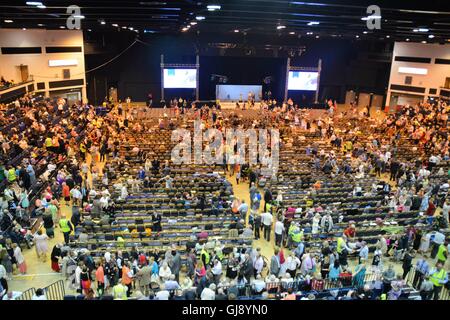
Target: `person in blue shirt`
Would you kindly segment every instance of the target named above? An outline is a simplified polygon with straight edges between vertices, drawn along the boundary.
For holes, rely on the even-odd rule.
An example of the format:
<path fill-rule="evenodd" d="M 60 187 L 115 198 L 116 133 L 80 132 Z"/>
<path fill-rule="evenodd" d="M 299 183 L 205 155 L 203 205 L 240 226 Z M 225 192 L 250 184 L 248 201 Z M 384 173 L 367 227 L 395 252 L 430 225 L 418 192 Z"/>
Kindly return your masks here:
<path fill-rule="evenodd" d="M 143 167 L 141 167 L 138 173 L 138 177 L 140 180 L 144 180 L 146 175 L 146 173 Z"/>

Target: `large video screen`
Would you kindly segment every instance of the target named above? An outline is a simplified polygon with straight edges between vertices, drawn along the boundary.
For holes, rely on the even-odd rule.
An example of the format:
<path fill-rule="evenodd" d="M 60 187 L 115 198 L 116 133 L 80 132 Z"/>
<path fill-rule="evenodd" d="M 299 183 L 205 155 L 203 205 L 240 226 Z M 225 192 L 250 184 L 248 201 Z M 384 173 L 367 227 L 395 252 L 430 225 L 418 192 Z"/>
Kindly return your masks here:
<path fill-rule="evenodd" d="M 238 100 L 246 101 L 248 100 L 249 92 L 255 97 L 255 101 L 259 101 L 262 94 L 262 85 L 216 85 L 216 99 L 223 101 L 240 101 Z"/>
<path fill-rule="evenodd" d="M 318 73 L 316 72 L 290 71 L 289 71 L 288 82 L 288 90 L 295 90 L 316 91 L 317 89 L 318 77 Z"/>
<path fill-rule="evenodd" d="M 196 88 L 196 77 L 197 69 L 164 69 L 164 78 L 163 80 L 164 88 Z"/>

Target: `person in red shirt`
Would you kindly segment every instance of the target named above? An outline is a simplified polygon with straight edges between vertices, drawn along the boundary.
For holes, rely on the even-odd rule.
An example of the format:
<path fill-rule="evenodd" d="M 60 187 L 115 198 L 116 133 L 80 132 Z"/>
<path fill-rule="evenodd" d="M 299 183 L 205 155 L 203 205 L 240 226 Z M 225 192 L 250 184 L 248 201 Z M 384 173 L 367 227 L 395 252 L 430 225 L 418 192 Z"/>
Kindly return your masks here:
<path fill-rule="evenodd" d="M 426 211 L 426 215 L 429 216 L 433 216 L 436 210 L 436 207 L 432 200 L 430 198 L 428 205 L 428 207 Z"/>
<path fill-rule="evenodd" d="M 345 235 L 350 239 L 354 239 L 356 235 L 356 229 L 354 224 L 350 224 L 349 227 L 347 227 L 344 231 L 344 235 Z"/>
<path fill-rule="evenodd" d="M 97 291 L 99 296 L 102 296 L 104 292 L 105 284 L 104 270 L 103 267 L 102 262 L 98 262 L 96 265 L 97 269 L 95 274 L 97 283 Z"/>
<path fill-rule="evenodd" d="M 68 185 L 64 182 L 62 184 L 62 196 L 63 196 L 65 201 L 65 205 L 69 206 L 70 198 L 70 189 Z"/>

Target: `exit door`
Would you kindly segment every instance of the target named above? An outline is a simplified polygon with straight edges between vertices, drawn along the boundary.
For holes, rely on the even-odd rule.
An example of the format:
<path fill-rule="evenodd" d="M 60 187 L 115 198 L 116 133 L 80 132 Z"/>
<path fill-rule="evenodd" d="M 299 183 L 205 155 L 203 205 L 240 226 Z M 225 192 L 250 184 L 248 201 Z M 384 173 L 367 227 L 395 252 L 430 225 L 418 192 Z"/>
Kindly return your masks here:
<path fill-rule="evenodd" d="M 21 82 L 25 82 L 28 81 L 29 76 L 28 65 L 21 65 L 19 66 L 21 78 Z"/>

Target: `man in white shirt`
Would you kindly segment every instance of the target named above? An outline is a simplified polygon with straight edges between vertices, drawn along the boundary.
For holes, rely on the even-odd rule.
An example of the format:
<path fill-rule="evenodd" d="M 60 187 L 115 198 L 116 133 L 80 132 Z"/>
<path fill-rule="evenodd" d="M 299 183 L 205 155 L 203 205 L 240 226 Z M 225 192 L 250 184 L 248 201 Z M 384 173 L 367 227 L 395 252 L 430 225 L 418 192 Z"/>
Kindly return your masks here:
<path fill-rule="evenodd" d="M 296 273 L 297 269 L 301 264 L 301 263 L 298 257 L 296 257 L 294 253 L 290 253 L 292 254 L 286 259 L 286 264 L 287 268 L 286 271 L 290 274 L 292 278 L 295 278 Z"/>
<path fill-rule="evenodd" d="M 265 281 L 262 279 L 260 274 L 258 274 L 256 278 L 251 283 L 251 285 L 253 289 L 255 294 L 259 294 L 265 289 L 266 285 Z"/>
<path fill-rule="evenodd" d="M 264 238 L 268 241 L 270 242 L 270 238 L 271 228 L 273 222 L 273 218 L 272 214 L 268 212 L 265 212 L 261 214 L 261 221 L 264 228 Z"/>
<path fill-rule="evenodd" d="M 277 246 L 281 246 L 282 241 L 283 237 L 283 233 L 285 229 L 283 222 L 277 220 L 275 224 L 274 230 L 275 234 L 275 245 Z"/>
<path fill-rule="evenodd" d="M 217 283 L 219 282 L 222 274 L 222 266 L 221 262 L 217 259 L 214 260 L 214 265 L 211 271 L 213 273 L 214 277 L 214 282 Z"/>
<path fill-rule="evenodd" d="M 155 300 L 169 300 L 170 294 L 170 292 L 165 289 L 165 285 L 163 283 L 160 288 L 160 291 L 157 292 L 155 296 Z"/>
<path fill-rule="evenodd" d="M 204 288 L 201 294 L 201 300 L 215 300 L 215 295 L 216 285 L 214 284 L 212 284 L 208 287 Z"/>

